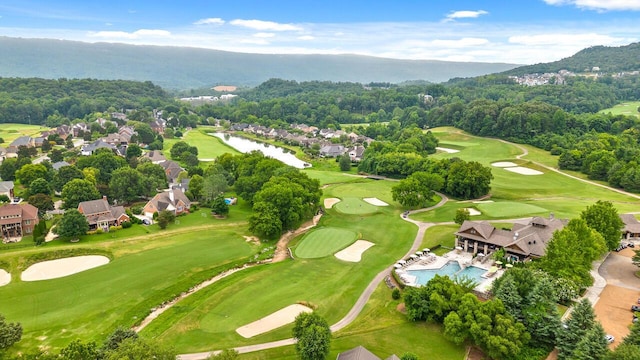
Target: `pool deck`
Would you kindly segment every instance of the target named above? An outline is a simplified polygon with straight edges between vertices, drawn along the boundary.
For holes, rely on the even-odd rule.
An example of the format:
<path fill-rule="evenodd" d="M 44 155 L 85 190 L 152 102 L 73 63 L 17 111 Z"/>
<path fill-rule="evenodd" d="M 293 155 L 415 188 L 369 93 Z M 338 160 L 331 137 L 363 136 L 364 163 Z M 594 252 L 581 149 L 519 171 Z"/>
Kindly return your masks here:
<path fill-rule="evenodd" d="M 462 269 L 472 266 L 484 269 L 488 271 L 494 264 L 493 259 L 487 259 L 484 263 L 472 258 L 472 254 L 465 252 L 460 252 L 454 250 L 441 256 L 437 256 L 434 254 L 430 254 L 421 257 L 414 262 L 401 268 L 396 270 L 400 278 L 404 281 L 407 286 L 416 286 L 417 277 L 413 275 L 408 274 L 406 270 L 432 270 L 441 268 L 450 261 L 457 261 Z M 504 270 L 500 269 L 492 276 L 488 277 L 484 275 L 482 276 L 483 280 L 474 290 L 485 293 L 489 291 L 494 280 L 503 274 Z"/>

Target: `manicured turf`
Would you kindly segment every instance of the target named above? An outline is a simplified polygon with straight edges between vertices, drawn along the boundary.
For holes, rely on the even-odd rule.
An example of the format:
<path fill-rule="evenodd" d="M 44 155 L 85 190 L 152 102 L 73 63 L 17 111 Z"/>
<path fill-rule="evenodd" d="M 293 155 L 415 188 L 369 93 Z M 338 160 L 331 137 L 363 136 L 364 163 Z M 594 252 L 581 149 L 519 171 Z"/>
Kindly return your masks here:
<path fill-rule="evenodd" d="M 302 258 L 318 258 L 334 254 L 336 252 L 352 244 L 357 238 L 357 234 L 350 230 L 335 228 L 320 228 L 310 232 L 305 236 L 300 244 L 295 248 L 295 256 Z"/>
<path fill-rule="evenodd" d="M 338 203 L 333 206 L 336 210 L 344 214 L 368 214 L 376 212 L 379 208 L 364 201 L 360 198 L 350 197 L 344 197 L 342 201 Z"/>
<path fill-rule="evenodd" d="M 318 179 L 321 185 L 342 183 L 359 181 L 361 178 L 348 173 L 333 171 L 323 171 L 312 168 L 303 170 L 310 178 Z"/>
<path fill-rule="evenodd" d="M 530 216 L 536 214 L 546 214 L 549 210 L 538 206 L 515 202 L 494 202 L 490 203 L 485 203 L 475 204 L 478 209 L 487 216 L 494 218 L 506 218 L 526 216 Z"/>
<path fill-rule="evenodd" d="M 4 123 L 0 125 L 0 138 L 4 139 L 4 143 L 2 146 L 6 147 L 14 140 L 21 136 L 39 136 L 41 132 L 45 131 L 50 130 L 50 128 L 43 126 L 36 125 L 20 124 Z"/>
<path fill-rule="evenodd" d="M 226 145 L 218 138 L 205 134 L 206 130 L 198 128 L 189 131 L 184 135 L 182 139 L 166 139 L 164 143 L 164 153 L 168 156 L 170 152 L 170 148 L 177 142 L 181 140 L 187 142 L 189 145 L 198 147 L 198 159 L 213 159 L 225 153 L 230 153 L 235 155 L 240 153 L 238 151 Z M 215 129 L 211 128 L 210 131 L 215 133 Z"/>
<path fill-rule="evenodd" d="M 640 106 L 640 101 L 636 101 L 634 102 L 627 102 L 620 104 L 614 106 L 614 107 L 606 109 L 600 111 L 600 113 L 610 113 L 614 115 L 623 115 L 640 117 L 640 112 L 637 111 Z"/>

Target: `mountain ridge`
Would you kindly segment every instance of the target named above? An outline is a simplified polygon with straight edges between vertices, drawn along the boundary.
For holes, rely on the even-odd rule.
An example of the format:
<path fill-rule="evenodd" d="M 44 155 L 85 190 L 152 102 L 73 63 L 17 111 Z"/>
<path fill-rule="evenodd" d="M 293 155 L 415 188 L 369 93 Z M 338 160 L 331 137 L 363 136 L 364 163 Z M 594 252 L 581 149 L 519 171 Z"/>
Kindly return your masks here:
<path fill-rule="evenodd" d="M 469 62 L 453 62 L 434 60 L 401 60 L 358 55 L 306 55 L 238 53 L 218 50 L 169 46 L 133 45 L 114 43 L 89 43 L 65 40 L 0 37 L 0 77 L 38 77 L 50 79 L 65 78 L 93 78 L 98 79 L 151 81 L 165 88 L 180 90 L 208 87 L 220 84 L 255 86 L 271 78 L 279 78 L 298 81 L 330 81 L 366 83 L 373 82 L 384 82 L 397 83 L 413 80 L 426 80 L 432 82 L 443 82 L 455 77 L 470 77 L 505 71 L 514 68 L 518 64 Z"/>

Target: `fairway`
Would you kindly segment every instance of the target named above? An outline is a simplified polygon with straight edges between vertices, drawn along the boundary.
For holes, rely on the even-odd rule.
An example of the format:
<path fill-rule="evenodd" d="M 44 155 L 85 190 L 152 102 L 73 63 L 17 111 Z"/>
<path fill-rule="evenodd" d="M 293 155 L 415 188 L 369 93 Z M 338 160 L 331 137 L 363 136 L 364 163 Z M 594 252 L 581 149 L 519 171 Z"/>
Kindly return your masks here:
<path fill-rule="evenodd" d="M 355 215 L 364 214 L 368 214 L 376 212 L 379 208 L 366 202 L 359 198 L 351 197 L 345 197 L 342 201 L 338 203 L 333 206 L 338 211 L 345 214 L 357 214 Z"/>
<path fill-rule="evenodd" d="M 208 135 L 204 133 L 200 130 L 190 130 L 180 139 L 166 139 L 164 143 L 165 154 L 170 154 L 170 149 L 177 141 L 183 141 L 192 146 L 196 146 L 198 149 L 198 158 L 202 161 L 210 161 L 225 153 L 236 155 L 240 153 L 238 151 L 226 145 L 219 139 L 213 136 Z M 216 132 L 212 128 L 211 132 Z"/>
<path fill-rule="evenodd" d="M 319 258 L 334 254 L 336 252 L 350 245 L 356 240 L 357 236 L 354 232 L 349 230 L 336 228 L 320 228 L 306 235 L 295 251 L 295 256 L 302 258 Z"/>
<path fill-rule="evenodd" d="M 627 102 L 620 104 L 614 106 L 614 107 L 606 109 L 600 111 L 600 113 L 610 113 L 613 115 L 624 115 L 631 116 L 640 117 L 640 112 L 638 112 L 640 105 L 640 101 L 636 101 L 634 102 Z"/>
<path fill-rule="evenodd" d="M 0 137 L 6 142 L 2 145 L 5 147 L 20 136 L 39 136 L 41 132 L 46 131 L 51 129 L 44 126 L 37 125 L 19 124 L 9 123 L 0 124 Z"/>
<path fill-rule="evenodd" d="M 483 213 L 488 216 L 496 218 L 502 218 L 526 216 L 531 216 L 535 214 L 545 214 L 550 210 L 537 206 L 528 204 L 513 202 L 492 202 L 490 203 L 484 203 L 476 204 L 476 207 Z"/>

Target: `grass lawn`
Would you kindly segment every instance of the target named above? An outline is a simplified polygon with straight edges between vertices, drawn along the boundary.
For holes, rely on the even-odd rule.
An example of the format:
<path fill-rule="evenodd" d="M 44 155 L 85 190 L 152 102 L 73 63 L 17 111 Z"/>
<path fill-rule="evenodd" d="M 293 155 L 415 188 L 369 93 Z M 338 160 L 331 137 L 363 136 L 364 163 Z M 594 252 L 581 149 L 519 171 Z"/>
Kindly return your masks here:
<path fill-rule="evenodd" d="M 360 177 L 354 176 L 350 173 L 339 172 L 335 171 L 326 171 L 318 170 L 311 168 L 303 169 L 303 173 L 305 173 L 311 178 L 318 179 L 321 185 L 333 184 L 360 181 L 361 179 Z"/>
<path fill-rule="evenodd" d="M 39 136 L 42 131 L 50 130 L 50 128 L 44 126 L 23 124 L 4 123 L 0 125 L 0 136 L 4 141 L 3 146 L 7 146 L 16 139 L 21 136 Z"/>
<path fill-rule="evenodd" d="M 525 216 L 530 216 L 535 214 L 546 215 L 550 210 L 541 207 L 524 203 L 503 201 L 505 202 L 490 202 L 475 204 L 479 211 L 480 211 L 487 216 L 493 218 L 513 218 Z"/>
<path fill-rule="evenodd" d="M 443 246 L 432 251 L 437 255 L 442 255 L 452 250 L 449 249 L 454 248 L 455 241 L 455 237 L 453 234 L 459 229 L 459 225 L 454 224 L 452 225 L 439 225 L 430 227 L 425 233 L 420 249 L 427 248 L 433 248 L 438 245 Z"/>
<path fill-rule="evenodd" d="M 378 207 L 370 204 L 364 201 L 360 198 L 352 197 L 346 197 L 332 207 L 343 214 L 369 214 L 378 211 Z"/>
<path fill-rule="evenodd" d="M 241 236 L 247 234 L 246 224 L 228 221 L 220 221 L 199 232 L 172 232 L 168 230 L 133 240 L 93 242 L 83 240 L 78 244 L 59 244 L 0 254 L 0 261 L 12 264 L 13 282 L 1 288 L 0 307 L 4 316 L 11 321 L 19 321 L 24 329 L 23 339 L 11 349 L 18 351 L 33 350 L 40 346 L 56 348 L 64 346 L 73 339 L 94 340 L 101 342 L 117 325 L 130 326 L 146 315 L 150 309 L 223 270 L 227 266 L 247 258 L 258 250 L 256 246 L 248 244 Z M 19 280 L 19 264 L 24 263 L 24 258 L 36 252 L 46 252 L 58 249 L 62 246 L 95 249 L 98 254 L 108 250 L 112 255 L 113 261 L 106 265 L 77 274 L 57 279 L 33 282 L 23 282 Z"/>
<path fill-rule="evenodd" d="M 614 115 L 623 115 L 640 117 L 640 113 L 637 111 L 640 106 L 640 101 L 636 101 L 634 102 L 627 102 L 616 105 L 614 107 L 606 109 L 600 111 L 600 113 L 610 113 Z"/>
<path fill-rule="evenodd" d="M 300 244 L 295 248 L 295 256 L 303 258 L 318 258 L 334 254 L 336 252 L 352 244 L 357 238 L 357 234 L 349 230 L 337 228 L 317 228 L 306 235 Z"/>
<path fill-rule="evenodd" d="M 198 157 L 200 160 L 207 159 L 213 159 L 225 153 L 230 153 L 234 155 L 240 154 L 238 151 L 226 145 L 219 138 L 205 134 L 206 129 L 197 128 L 189 131 L 184 135 L 182 139 L 175 138 L 173 139 L 165 139 L 164 144 L 164 153 L 169 156 L 171 147 L 178 141 L 184 141 L 190 145 L 198 147 Z M 212 127 L 211 132 L 216 132 Z"/>

